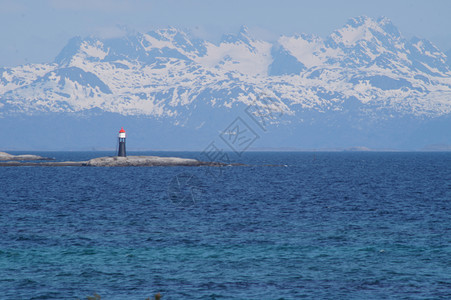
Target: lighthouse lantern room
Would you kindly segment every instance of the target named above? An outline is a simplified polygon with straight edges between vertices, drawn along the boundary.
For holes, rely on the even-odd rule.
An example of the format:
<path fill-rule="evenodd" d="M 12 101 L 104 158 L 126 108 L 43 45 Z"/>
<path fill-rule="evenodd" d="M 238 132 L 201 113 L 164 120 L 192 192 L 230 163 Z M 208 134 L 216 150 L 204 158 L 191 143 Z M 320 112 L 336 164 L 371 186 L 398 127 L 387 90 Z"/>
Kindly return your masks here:
<path fill-rule="evenodd" d="M 119 143 L 118 156 L 125 157 L 126 157 L 126 131 L 125 131 L 122 126 L 120 131 L 118 135 Z"/>

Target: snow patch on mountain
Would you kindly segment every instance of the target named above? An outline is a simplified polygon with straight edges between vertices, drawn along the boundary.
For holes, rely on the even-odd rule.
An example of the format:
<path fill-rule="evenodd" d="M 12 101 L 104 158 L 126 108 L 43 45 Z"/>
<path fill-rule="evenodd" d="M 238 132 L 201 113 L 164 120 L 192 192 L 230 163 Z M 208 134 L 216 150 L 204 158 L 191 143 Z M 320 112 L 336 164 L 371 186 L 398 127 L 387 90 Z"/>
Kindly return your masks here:
<path fill-rule="evenodd" d="M 278 41 L 280 45 L 284 48 L 300 62 L 307 67 L 310 68 L 323 65 L 324 61 L 324 57 L 327 55 L 333 55 L 339 54 L 332 49 L 328 49 L 330 53 L 326 54 L 321 53 L 324 49 L 324 43 L 322 39 L 314 36 L 301 35 L 299 36 L 292 37 L 284 36 L 280 37 Z"/>
<path fill-rule="evenodd" d="M 272 44 L 262 41 L 258 41 L 250 37 L 247 30 L 244 26 L 238 35 L 228 35 L 223 38 L 219 45 L 208 43 L 205 44 L 206 50 L 206 54 L 197 58 L 195 61 L 206 68 L 213 68 L 231 72 L 237 72 L 248 75 L 266 75 L 267 73 L 268 67 L 272 60 L 271 53 Z"/>

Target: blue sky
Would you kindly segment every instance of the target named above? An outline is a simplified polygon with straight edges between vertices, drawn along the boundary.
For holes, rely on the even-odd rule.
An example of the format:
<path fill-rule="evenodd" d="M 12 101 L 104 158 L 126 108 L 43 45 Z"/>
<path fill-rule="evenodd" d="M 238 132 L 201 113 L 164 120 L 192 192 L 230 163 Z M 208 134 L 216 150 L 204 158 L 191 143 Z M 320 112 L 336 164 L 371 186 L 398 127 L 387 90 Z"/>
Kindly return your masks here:
<path fill-rule="evenodd" d="M 324 37 L 344 25 L 349 18 L 364 15 L 371 17 L 385 16 L 391 19 L 405 37 L 409 38 L 415 36 L 428 39 L 444 51 L 451 49 L 451 0 L 430 0 L 426 1 L 408 0 L 339 0 L 312 0 L 308 1 L 278 0 L 271 1 L 265 0 L 229 0 L 225 1 L 203 0 L 181 1 L 169 0 L 163 1 L 121 0 L 0 0 L 0 66 L 12 66 L 28 63 L 51 62 L 71 37 L 95 35 L 102 37 L 120 36 L 126 30 L 134 30 L 144 32 L 160 27 L 173 26 L 192 29 L 195 34 L 215 41 L 224 33 L 236 33 L 241 25 L 246 25 L 254 35 L 260 38 L 271 40 L 282 34 L 311 33 Z"/>

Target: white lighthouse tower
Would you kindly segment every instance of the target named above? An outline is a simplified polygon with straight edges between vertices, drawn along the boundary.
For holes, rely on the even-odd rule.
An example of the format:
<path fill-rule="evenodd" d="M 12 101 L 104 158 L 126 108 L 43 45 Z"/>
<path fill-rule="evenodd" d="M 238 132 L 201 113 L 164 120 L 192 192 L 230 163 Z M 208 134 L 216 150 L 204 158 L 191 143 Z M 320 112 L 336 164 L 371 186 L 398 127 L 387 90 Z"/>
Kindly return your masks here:
<path fill-rule="evenodd" d="M 122 126 L 120 131 L 118 135 L 119 143 L 118 156 L 125 157 L 126 157 L 126 131 L 125 131 Z"/>

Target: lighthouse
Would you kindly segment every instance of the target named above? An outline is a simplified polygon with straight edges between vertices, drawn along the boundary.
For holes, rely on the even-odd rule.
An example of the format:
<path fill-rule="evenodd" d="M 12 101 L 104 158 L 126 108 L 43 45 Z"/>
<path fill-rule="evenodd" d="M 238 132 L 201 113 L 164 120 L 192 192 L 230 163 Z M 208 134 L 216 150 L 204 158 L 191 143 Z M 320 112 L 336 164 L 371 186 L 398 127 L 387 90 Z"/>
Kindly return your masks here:
<path fill-rule="evenodd" d="M 118 137 L 119 143 L 118 156 L 122 157 L 126 157 L 126 131 L 125 131 L 122 126 L 121 129 L 119 132 Z"/>

